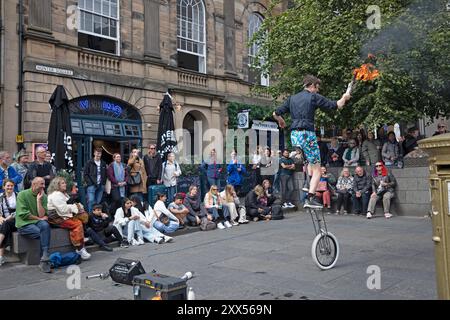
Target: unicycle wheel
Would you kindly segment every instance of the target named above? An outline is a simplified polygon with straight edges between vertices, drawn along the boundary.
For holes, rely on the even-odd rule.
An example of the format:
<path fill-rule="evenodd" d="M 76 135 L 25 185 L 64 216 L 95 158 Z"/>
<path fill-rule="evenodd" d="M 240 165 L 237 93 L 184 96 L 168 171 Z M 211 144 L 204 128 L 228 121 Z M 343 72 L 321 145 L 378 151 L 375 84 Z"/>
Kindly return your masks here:
<path fill-rule="evenodd" d="M 311 251 L 312 257 L 314 261 L 319 268 L 323 270 L 327 270 L 333 268 L 336 263 L 339 256 L 339 244 L 337 239 L 332 233 L 328 232 L 329 233 L 321 233 L 317 235 L 313 241 Z"/>

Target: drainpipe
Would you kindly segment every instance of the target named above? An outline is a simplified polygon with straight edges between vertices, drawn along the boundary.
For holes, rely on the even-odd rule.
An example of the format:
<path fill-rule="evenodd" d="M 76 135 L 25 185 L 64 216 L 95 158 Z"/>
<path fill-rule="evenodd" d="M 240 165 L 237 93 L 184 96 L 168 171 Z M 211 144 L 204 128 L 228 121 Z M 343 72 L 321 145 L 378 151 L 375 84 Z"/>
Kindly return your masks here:
<path fill-rule="evenodd" d="M 23 0 L 19 0 L 19 31 L 18 29 L 19 37 L 19 70 L 18 93 L 18 134 L 22 136 L 22 132 L 23 100 L 23 36 L 24 32 L 23 27 L 24 27 L 23 18 Z M 17 147 L 19 152 L 22 148 L 24 143 L 18 143 Z"/>

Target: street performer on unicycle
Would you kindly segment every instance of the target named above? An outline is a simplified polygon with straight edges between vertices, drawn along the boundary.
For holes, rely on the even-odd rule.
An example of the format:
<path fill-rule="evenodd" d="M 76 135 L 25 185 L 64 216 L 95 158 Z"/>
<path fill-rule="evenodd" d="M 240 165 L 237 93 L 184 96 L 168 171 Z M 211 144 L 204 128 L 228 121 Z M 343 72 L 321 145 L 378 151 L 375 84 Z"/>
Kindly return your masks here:
<path fill-rule="evenodd" d="M 333 110 L 337 108 L 341 109 L 350 98 L 350 94 L 345 92 L 339 101 L 332 101 L 317 93 L 320 88 L 321 80 L 316 77 L 308 74 L 303 81 L 304 90 L 290 97 L 273 113 L 273 117 L 277 120 L 280 127 L 283 128 L 287 125 L 281 115 L 289 112 L 292 118 L 291 135 L 291 142 L 293 147 L 300 147 L 308 164 L 308 173 L 311 177 L 309 185 L 308 196 L 305 202 L 304 207 L 311 216 L 313 223 L 316 235 L 311 248 L 312 257 L 318 267 L 325 270 L 330 269 L 335 265 L 339 255 L 339 245 L 335 236 L 327 230 L 322 204 L 316 199 L 315 194 L 317 188 L 320 181 L 321 173 L 321 165 L 320 152 L 315 131 L 315 112 L 318 107 L 324 110 Z"/>
<path fill-rule="evenodd" d="M 280 127 L 283 128 L 287 125 L 281 115 L 289 112 L 292 118 L 291 135 L 291 140 L 292 146 L 301 148 L 308 163 L 308 174 L 312 177 L 310 182 L 308 196 L 304 206 L 305 207 L 320 209 L 322 205 L 315 197 L 315 193 L 321 177 L 321 165 L 320 152 L 316 137 L 314 124 L 315 122 L 315 112 L 318 107 L 324 110 L 333 110 L 337 108 L 341 109 L 350 98 L 350 94 L 344 94 L 339 101 L 331 101 L 318 93 L 322 81 L 316 77 L 308 74 L 303 81 L 304 90 L 290 97 L 273 113 L 273 117 L 277 120 Z"/>

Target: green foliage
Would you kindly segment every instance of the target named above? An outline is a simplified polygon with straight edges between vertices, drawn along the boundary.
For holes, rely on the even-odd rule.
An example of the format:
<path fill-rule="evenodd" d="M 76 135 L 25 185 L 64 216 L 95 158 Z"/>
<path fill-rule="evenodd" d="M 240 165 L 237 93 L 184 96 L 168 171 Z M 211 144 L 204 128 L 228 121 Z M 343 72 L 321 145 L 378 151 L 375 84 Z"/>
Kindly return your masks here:
<path fill-rule="evenodd" d="M 280 1 L 274 0 L 260 31 L 250 40 L 262 46 L 259 53 L 262 63 L 259 67 L 264 73 L 270 73 L 272 81 L 269 88 L 257 88 L 271 94 L 275 99 L 296 93 L 302 89 L 302 80 L 305 74 L 314 74 L 322 79 L 321 93 L 332 99 L 340 99 L 352 77 L 352 70 L 365 62 L 368 53 L 374 53 L 377 57 L 376 65 L 382 75 L 377 80 L 366 82 L 358 82 L 351 101 L 343 110 L 326 114 L 318 113 L 317 120 L 319 125 L 332 125 L 356 127 L 359 123 L 370 126 L 403 121 L 413 121 L 425 115 L 433 118 L 440 115 L 450 116 L 450 13 L 445 10 L 448 0 L 380 0 L 375 2 L 366 0 L 295 0 L 295 7 L 275 16 L 272 10 Z M 377 4 L 381 12 L 381 30 L 369 30 L 366 23 L 372 12 L 366 13 L 368 5 Z"/>
<path fill-rule="evenodd" d="M 74 181 L 75 178 L 73 174 L 69 174 L 65 169 L 60 169 L 56 174 L 56 176 L 63 177 L 65 180 L 67 184 L 67 187 L 66 189 L 69 193 L 70 191 L 74 185 L 75 182 Z"/>
<path fill-rule="evenodd" d="M 182 176 L 197 176 L 200 174 L 199 169 L 199 165 L 197 164 L 180 164 L 180 168 L 182 173 Z"/>

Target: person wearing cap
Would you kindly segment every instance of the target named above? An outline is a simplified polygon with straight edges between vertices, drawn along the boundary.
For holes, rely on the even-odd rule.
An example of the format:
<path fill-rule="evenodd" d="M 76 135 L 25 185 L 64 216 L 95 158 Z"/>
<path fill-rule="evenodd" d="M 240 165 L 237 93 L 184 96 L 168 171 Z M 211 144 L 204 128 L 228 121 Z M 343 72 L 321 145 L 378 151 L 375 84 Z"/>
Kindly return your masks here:
<path fill-rule="evenodd" d="M 8 179 L 13 181 L 15 185 L 14 190 L 16 192 L 18 192 L 17 184 L 21 182 L 23 180 L 22 176 L 18 174 L 11 164 L 11 159 L 12 161 L 10 154 L 6 151 L 0 151 L 0 193 L 4 191 L 2 185 L 3 185 L 3 181 L 4 179 Z"/>
<path fill-rule="evenodd" d="M 377 162 L 374 170 L 372 176 L 372 193 L 369 202 L 368 206 L 368 210 L 366 216 L 369 220 L 375 213 L 375 208 L 378 201 L 382 199 L 383 201 L 384 216 L 388 219 L 392 217 L 390 210 L 391 199 L 394 197 L 395 193 L 394 193 L 397 183 L 395 177 L 388 170 L 382 162 Z"/>
<path fill-rule="evenodd" d="M 273 117 L 277 120 L 280 127 L 283 128 L 287 125 L 281 115 L 286 113 L 290 113 L 292 119 L 291 134 L 292 147 L 301 147 L 308 162 L 308 174 L 312 177 L 310 183 L 308 194 L 304 207 L 317 208 L 323 208 L 322 204 L 316 199 L 315 194 L 317 188 L 320 181 L 321 173 L 321 163 L 320 152 L 315 131 L 315 113 L 318 108 L 325 110 L 333 110 L 343 108 L 346 103 L 350 98 L 350 94 L 346 93 L 337 101 L 331 101 L 318 93 L 321 85 L 321 80 L 316 77 L 308 74 L 303 81 L 304 90 L 290 97 L 273 113 Z"/>
<path fill-rule="evenodd" d="M 403 142 L 403 148 L 404 154 L 402 155 L 406 156 L 409 153 L 419 148 L 417 143 L 419 135 L 419 129 L 415 127 L 411 127 L 413 128 L 408 129 L 408 133 L 405 137 L 405 139 Z"/>
<path fill-rule="evenodd" d="M 22 178 L 21 182 L 17 184 L 17 188 L 19 192 L 23 190 L 24 190 L 24 185 L 23 180 L 28 170 L 29 159 L 29 155 L 23 150 L 18 153 L 17 154 L 15 158 L 16 161 L 12 164 L 11 165 Z"/>

